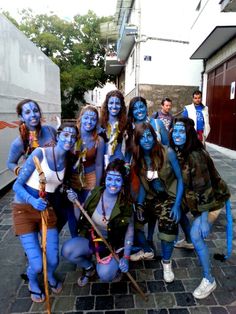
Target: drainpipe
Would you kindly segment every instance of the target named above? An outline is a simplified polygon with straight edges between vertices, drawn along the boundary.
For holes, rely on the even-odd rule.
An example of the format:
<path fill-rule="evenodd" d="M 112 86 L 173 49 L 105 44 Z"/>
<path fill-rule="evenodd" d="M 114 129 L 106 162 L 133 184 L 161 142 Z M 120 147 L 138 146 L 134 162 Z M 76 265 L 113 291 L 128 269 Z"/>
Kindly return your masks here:
<path fill-rule="evenodd" d="M 207 76 L 208 76 L 206 72 L 205 73 L 206 67 L 206 63 L 207 59 L 203 59 L 203 71 L 201 73 L 201 85 L 202 97 L 202 101 L 205 105 L 206 104 L 207 92 Z"/>

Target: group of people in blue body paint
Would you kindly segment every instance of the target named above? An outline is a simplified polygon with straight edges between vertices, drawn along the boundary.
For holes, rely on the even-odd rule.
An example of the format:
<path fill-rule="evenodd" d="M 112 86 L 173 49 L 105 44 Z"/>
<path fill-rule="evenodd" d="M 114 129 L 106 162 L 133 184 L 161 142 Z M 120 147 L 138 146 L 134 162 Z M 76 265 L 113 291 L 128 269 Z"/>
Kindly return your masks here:
<path fill-rule="evenodd" d="M 193 292 L 195 298 L 202 299 L 208 296 L 217 286 L 211 271 L 211 266 L 206 239 L 210 233 L 212 224 L 225 204 L 228 221 L 228 249 L 226 258 L 230 256 L 232 248 L 230 238 L 232 231 L 232 219 L 230 209 L 230 191 L 218 173 L 203 143 L 203 132 L 196 131 L 196 123 L 184 113 L 185 117 L 173 118 L 169 113 L 171 99 L 163 98 L 162 107 L 168 109 L 149 117 L 146 99 L 142 97 L 133 97 L 126 108 L 123 94 L 118 90 L 113 90 L 107 94 L 99 115 L 95 106 L 87 105 L 82 108 L 75 125 L 68 123 L 63 124 L 56 130 L 50 126 L 41 125 L 42 111 L 35 100 L 25 99 L 19 103 L 16 110 L 20 120 L 19 135 L 12 143 L 9 154 L 8 167 L 16 174 L 17 178 L 13 186 L 15 196 L 12 204 L 14 231 L 19 238 L 28 260 L 27 273 L 31 298 L 35 302 L 44 302 L 45 295 L 38 281 L 38 274 L 42 272 L 41 227 L 41 212 L 48 209 L 47 230 L 47 261 L 48 283 L 53 293 L 58 294 L 63 288 L 63 283 L 54 276 L 59 262 L 59 233 L 67 222 L 72 238 L 63 243 L 61 253 L 65 258 L 82 268 L 83 272 L 78 281 L 78 286 L 85 286 L 93 276 L 97 275 L 101 281 L 109 281 L 119 280 L 122 274 L 129 271 L 129 262 L 154 258 L 154 238 L 156 221 L 158 225 L 158 237 L 161 243 L 161 262 L 163 269 L 163 277 L 166 283 L 174 282 L 174 275 L 171 258 L 178 234 L 179 222 L 185 233 L 187 248 L 194 248 L 199 258 L 203 273 L 203 278 L 200 284 Z M 119 263 L 112 255 L 94 229 L 81 212 L 77 200 L 83 206 L 102 235 L 109 243 L 119 257 Z M 46 179 L 46 199 L 41 197 L 39 190 L 39 177 L 34 161 L 35 155 L 39 160 Z M 187 216 L 188 211 L 192 213 L 193 218 L 191 224 Z M 198 110 L 206 108 L 202 104 L 198 103 Z M 203 115 L 197 113 L 196 117 L 202 119 Z"/>

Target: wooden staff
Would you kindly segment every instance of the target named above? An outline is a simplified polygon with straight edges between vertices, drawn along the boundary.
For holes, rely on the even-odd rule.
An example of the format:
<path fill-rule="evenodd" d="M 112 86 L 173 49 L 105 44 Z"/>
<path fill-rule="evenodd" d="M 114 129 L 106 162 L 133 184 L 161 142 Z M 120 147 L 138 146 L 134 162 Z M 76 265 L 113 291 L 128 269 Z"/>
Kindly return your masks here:
<path fill-rule="evenodd" d="M 48 280 L 47 271 L 47 261 L 46 250 L 47 242 L 46 244 L 47 230 L 47 226 L 48 210 L 46 209 L 43 211 L 41 211 L 42 232 L 42 244 L 43 264 L 43 271 L 44 281 L 45 295 L 46 309 L 48 314 L 51 314 L 51 310 L 49 294 Z M 36 169 L 39 175 L 39 195 L 41 198 L 46 199 L 46 194 L 45 190 L 46 184 L 46 178 L 41 166 L 40 162 L 37 156 L 34 156 L 33 158 Z"/>
<path fill-rule="evenodd" d="M 112 255 L 119 264 L 119 258 L 105 238 L 103 236 L 90 217 L 86 211 L 82 206 L 78 200 L 75 200 L 74 202 L 76 206 L 80 209 L 83 214 L 92 226 L 98 235 L 102 240 Z M 124 273 L 126 274 L 134 286 L 137 291 L 138 291 L 142 298 L 146 301 L 148 300 L 148 298 L 141 289 L 137 282 L 135 280 L 129 272 Z"/>

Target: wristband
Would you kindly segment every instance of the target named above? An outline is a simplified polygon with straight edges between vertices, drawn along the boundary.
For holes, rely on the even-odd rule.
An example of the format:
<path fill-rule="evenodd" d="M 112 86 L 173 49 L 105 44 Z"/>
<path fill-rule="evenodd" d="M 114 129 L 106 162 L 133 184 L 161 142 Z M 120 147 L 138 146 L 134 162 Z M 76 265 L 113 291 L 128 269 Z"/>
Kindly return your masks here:
<path fill-rule="evenodd" d="M 123 258 L 127 259 L 125 260 L 130 260 L 130 256 L 127 255 L 123 255 Z"/>

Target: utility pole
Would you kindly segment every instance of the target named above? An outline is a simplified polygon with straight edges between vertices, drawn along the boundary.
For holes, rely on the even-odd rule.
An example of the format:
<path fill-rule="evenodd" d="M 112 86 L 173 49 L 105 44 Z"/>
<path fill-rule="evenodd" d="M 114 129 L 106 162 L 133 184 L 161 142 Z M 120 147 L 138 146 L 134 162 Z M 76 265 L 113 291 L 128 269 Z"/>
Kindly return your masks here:
<path fill-rule="evenodd" d="M 135 42 L 136 48 L 135 46 L 136 51 L 135 58 L 136 65 L 135 66 L 135 96 L 140 96 L 140 58 L 140 52 L 141 34 L 141 7 L 140 0 L 137 1 L 138 5 L 137 11 L 138 17 L 138 29 L 137 38 L 135 38 Z"/>

